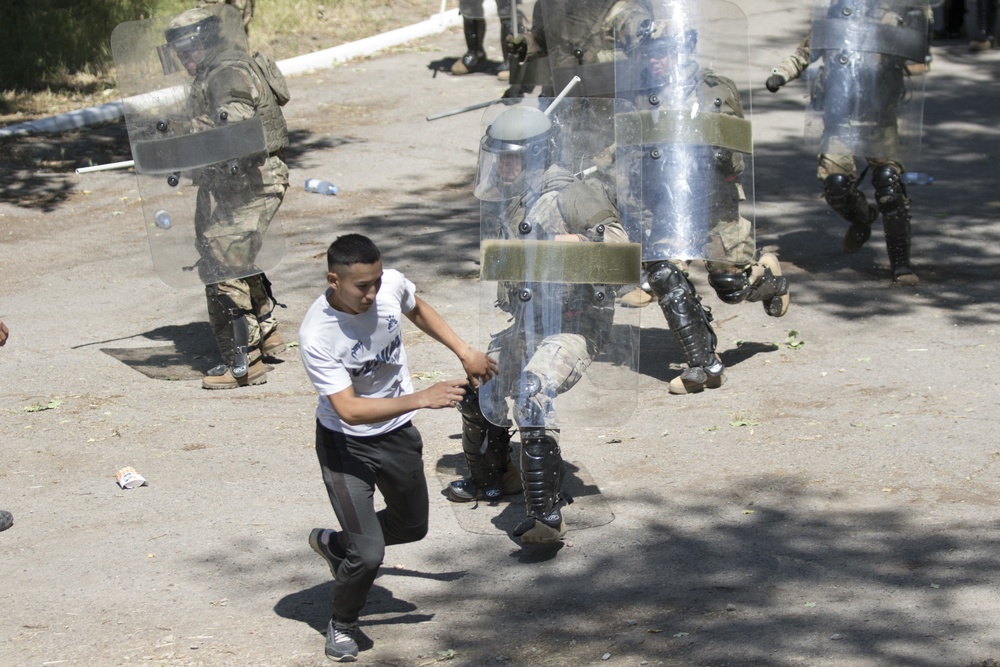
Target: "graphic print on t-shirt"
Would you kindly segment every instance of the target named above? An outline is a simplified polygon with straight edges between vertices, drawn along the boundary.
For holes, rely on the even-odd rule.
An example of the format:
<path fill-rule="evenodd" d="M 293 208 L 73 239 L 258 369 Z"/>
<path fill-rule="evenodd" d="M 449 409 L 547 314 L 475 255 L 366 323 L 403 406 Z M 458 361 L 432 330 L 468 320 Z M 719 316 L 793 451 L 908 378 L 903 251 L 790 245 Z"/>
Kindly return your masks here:
<path fill-rule="evenodd" d="M 354 377 L 369 377 L 374 375 L 382 364 L 388 363 L 393 364 L 398 364 L 402 341 L 399 329 L 399 319 L 392 315 L 387 318 L 388 333 L 397 332 L 389 344 L 377 353 L 373 359 L 365 362 L 359 367 L 350 371 Z M 356 358 L 357 352 L 363 349 L 362 341 L 358 341 L 352 348 L 352 357 Z"/>

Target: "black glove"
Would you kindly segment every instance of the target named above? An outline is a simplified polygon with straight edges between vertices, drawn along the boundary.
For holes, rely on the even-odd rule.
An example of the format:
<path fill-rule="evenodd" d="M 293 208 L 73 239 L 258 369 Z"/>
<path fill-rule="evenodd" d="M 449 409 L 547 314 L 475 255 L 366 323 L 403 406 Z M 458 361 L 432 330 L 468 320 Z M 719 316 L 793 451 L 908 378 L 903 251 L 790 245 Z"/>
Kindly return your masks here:
<path fill-rule="evenodd" d="M 770 92 L 775 93 L 787 82 L 784 76 L 778 74 L 774 74 L 768 78 L 765 85 Z"/>
<path fill-rule="evenodd" d="M 523 33 L 518 35 L 507 35 L 506 40 L 506 44 L 508 53 L 516 58 L 519 63 L 524 63 L 527 57 L 528 47 L 528 42 Z"/>

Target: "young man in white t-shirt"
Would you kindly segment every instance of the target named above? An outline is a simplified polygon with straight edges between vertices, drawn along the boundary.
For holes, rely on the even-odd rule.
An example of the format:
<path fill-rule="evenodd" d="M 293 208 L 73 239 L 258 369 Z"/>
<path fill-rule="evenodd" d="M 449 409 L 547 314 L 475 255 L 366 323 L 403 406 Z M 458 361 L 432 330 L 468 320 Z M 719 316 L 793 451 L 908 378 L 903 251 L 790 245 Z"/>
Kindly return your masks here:
<path fill-rule="evenodd" d="M 464 385 L 478 386 L 494 375 L 497 363 L 462 340 L 431 306 L 415 295 L 415 286 L 398 271 L 383 268 L 379 251 L 370 239 L 357 233 L 338 237 L 328 249 L 328 289 L 310 306 L 299 330 L 299 345 L 303 364 L 318 393 L 316 449 L 327 490 L 342 531 L 315 528 L 310 535 L 310 544 L 328 563 L 334 576 L 334 608 L 327 635 L 326 655 L 338 661 L 354 661 L 358 655 L 357 620 L 381 564 L 386 546 L 421 540 L 427 533 L 429 500 L 423 468 L 421 436 L 410 420 L 417 409 L 455 407 L 465 394 Z M 402 337 L 401 316 L 457 354 L 468 378 L 440 382 L 414 393 Z M 376 486 L 385 500 L 385 509 L 375 512 L 373 499 Z"/>

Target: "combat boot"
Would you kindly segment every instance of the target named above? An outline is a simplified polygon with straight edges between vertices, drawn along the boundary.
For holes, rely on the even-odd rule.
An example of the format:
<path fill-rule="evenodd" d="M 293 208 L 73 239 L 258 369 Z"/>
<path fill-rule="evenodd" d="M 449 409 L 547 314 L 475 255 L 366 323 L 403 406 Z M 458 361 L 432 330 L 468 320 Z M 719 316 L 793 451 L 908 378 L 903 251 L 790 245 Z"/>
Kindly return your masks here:
<path fill-rule="evenodd" d="M 248 371 L 243 377 L 235 378 L 232 372 L 232 368 L 224 364 L 215 367 L 208 371 L 202 382 L 202 388 L 210 390 L 225 389 L 232 389 L 252 385 L 258 385 L 266 383 L 266 367 L 262 359 L 259 358 L 249 364 Z"/>
<path fill-rule="evenodd" d="M 513 535 L 520 538 L 522 544 L 539 544 L 543 545 L 558 543 L 567 533 L 566 525 L 562 517 L 560 508 L 556 508 L 543 518 L 530 517 L 513 530 Z"/>
<path fill-rule="evenodd" d="M 268 357 L 273 357 L 285 351 L 287 346 L 276 327 L 262 339 L 260 350 L 262 355 Z"/>
<path fill-rule="evenodd" d="M 468 51 L 452 65 L 451 70 L 452 75 L 465 75 L 476 69 L 486 58 L 483 43 L 487 24 L 485 19 L 463 19 L 463 28 Z"/>
<path fill-rule="evenodd" d="M 460 480 L 450 483 L 447 492 L 449 500 L 453 502 L 470 502 L 481 500 L 492 502 L 500 500 L 504 497 L 520 493 L 523 489 L 520 473 L 511 465 L 502 474 L 497 485 L 486 487 L 480 487 L 470 478 Z"/>
<path fill-rule="evenodd" d="M 772 317 L 781 317 L 785 315 L 788 309 L 790 301 L 788 279 L 783 276 L 778 258 L 772 253 L 764 253 L 758 263 L 763 269 L 763 273 L 751 286 L 748 301 L 761 301 L 766 314 Z"/>
<path fill-rule="evenodd" d="M 716 354 L 716 363 L 711 366 L 712 374 L 706 368 L 699 366 L 693 366 L 686 369 L 678 376 L 672 379 L 668 386 L 669 393 L 675 395 L 682 395 L 698 393 L 706 389 L 718 389 L 725 383 L 724 365 Z"/>
<path fill-rule="evenodd" d="M 893 277 L 894 284 L 905 286 L 915 286 L 919 283 L 919 279 L 910 266 L 910 241 L 909 234 L 890 234 L 886 233 L 886 245 Z"/>
<path fill-rule="evenodd" d="M 625 307 L 632 308 L 642 308 L 652 303 L 656 300 L 654 296 L 644 289 L 638 287 L 633 290 L 623 295 L 620 299 L 620 304 Z"/>

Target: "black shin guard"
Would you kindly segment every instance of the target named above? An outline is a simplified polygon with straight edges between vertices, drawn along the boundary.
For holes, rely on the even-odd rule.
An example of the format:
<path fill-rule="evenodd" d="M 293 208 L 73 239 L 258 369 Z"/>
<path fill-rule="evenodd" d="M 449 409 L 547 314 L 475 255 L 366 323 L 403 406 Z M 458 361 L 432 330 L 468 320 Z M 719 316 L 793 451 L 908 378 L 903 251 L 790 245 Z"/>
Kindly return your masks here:
<path fill-rule="evenodd" d="M 717 338 L 710 324 L 712 318 L 709 310 L 704 307 L 687 277 L 679 268 L 669 262 L 658 262 L 647 268 L 648 284 L 656 296 L 669 326 L 682 349 L 690 369 L 702 369 L 706 375 L 720 376 L 725 368 L 716 355 Z"/>
<path fill-rule="evenodd" d="M 901 172 L 891 165 L 879 165 L 873 175 L 877 205 L 883 216 L 887 251 L 894 277 L 910 272 L 910 245 L 911 225 L 909 211 L 909 200 L 906 195 L 905 185 L 901 181 Z"/>
<path fill-rule="evenodd" d="M 249 328 L 245 317 L 251 313 L 240 308 L 232 298 L 219 292 L 215 285 L 209 285 L 206 292 L 230 318 L 233 334 L 233 343 L 231 371 L 234 378 L 242 378 L 247 375 L 249 368 Z"/>
<path fill-rule="evenodd" d="M 878 210 L 870 205 L 863 192 L 857 189 L 855 179 L 844 174 L 833 174 L 826 177 L 824 181 L 824 197 L 829 206 L 843 218 L 853 225 L 864 226 L 870 226 L 877 217 Z"/>
<path fill-rule="evenodd" d="M 450 494 L 453 500 L 466 501 L 478 499 L 494 500 L 504 495 L 503 482 L 504 475 L 512 466 L 509 445 L 512 435 L 509 429 L 490 424 L 485 418 L 479 404 L 477 391 L 469 385 L 462 400 L 458 405 L 462 418 L 462 442 L 463 450 L 471 479 L 451 483 Z"/>
<path fill-rule="evenodd" d="M 484 40 L 487 24 L 485 19 L 474 19 L 465 18 L 463 21 L 463 28 L 465 39 L 467 46 L 467 53 L 460 58 L 462 62 L 469 70 L 478 65 L 481 60 L 485 58 L 484 44 Z"/>
<path fill-rule="evenodd" d="M 564 467 L 558 443 L 558 431 L 541 428 L 530 428 L 521 430 L 521 454 L 520 459 L 528 519 L 514 530 L 514 536 L 521 536 L 535 525 L 536 520 L 556 529 L 562 524 L 561 509 L 562 503 L 571 501 L 564 497 L 561 489 L 564 475 Z"/>

